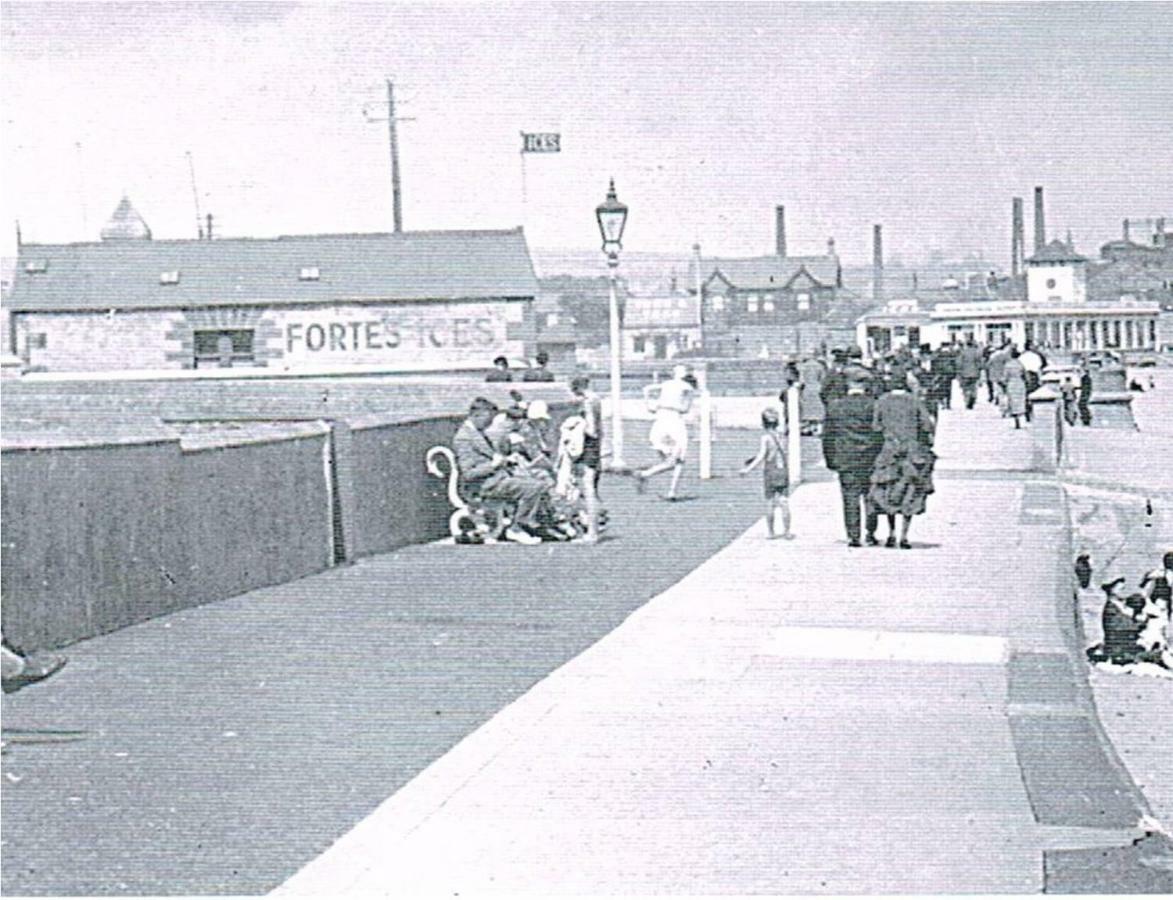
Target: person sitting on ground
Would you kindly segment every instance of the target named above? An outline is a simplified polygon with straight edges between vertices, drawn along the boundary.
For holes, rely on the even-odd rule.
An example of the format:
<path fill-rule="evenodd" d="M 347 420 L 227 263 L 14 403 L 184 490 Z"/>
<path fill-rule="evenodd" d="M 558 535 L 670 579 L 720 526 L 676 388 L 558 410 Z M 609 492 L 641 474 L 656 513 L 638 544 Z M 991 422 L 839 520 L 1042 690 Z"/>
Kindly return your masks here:
<path fill-rule="evenodd" d="M 464 485 L 472 492 L 483 499 L 504 501 L 514 506 L 512 523 L 505 533 L 506 539 L 525 544 L 540 543 L 541 523 L 538 519 L 549 490 L 541 481 L 516 470 L 520 458 L 505 454 L 496 449 L 485 433 L 493 419 L 497 407 L 485 398 L 479 396 L 471 403 L 468 417 L 460 426 L 452 441 Z"/>
<path fill-rule="evenodd" d="M 1117 590 L 1127 579 L 1122 577 L 1101 586 L 1106 598 L 1102 614 L 1103 642 L 1086 650 L 1089 661 L 1096 663 L 1110 663 L 1114 665 L 1130 665 L 1140 663 L 1152 663 L 1167 669 L 1173 668 L 1173 657 L 1170 653 L 1167 636 L 1162 626 L 1167 625 L 1168 616 L 1151 607 L 1147 598 L 1139 592 L 1121 598 Z"/>
<path fill-rule="evenodd" d="M 536 362 L 536 366 L 525 370 L 522 375 L 522 381 L 527 382 L 552 382 L 555 380 L 554 375 L 547 367 L 549 360 L 548 354 L 543 351 L 538 353 L 535 358 Z"/>
<path fill-rule="evenodd" d="M 25 655 L 9 644 L 6 638 L 0 637 L 0 686 L 5 694 L 13 693 L 31 685 L 45 680 L 60 671 L 67 664 L 67 657 L 46 653 Z"/>
<path fill-rule="evenodd" d="M 493 361 L 493 370 L 489 372 L 485 379 L 486 382 L 512 382 L 513 378 L 510 370 L 507 358 L 503 356 L 498 356 Z"/>

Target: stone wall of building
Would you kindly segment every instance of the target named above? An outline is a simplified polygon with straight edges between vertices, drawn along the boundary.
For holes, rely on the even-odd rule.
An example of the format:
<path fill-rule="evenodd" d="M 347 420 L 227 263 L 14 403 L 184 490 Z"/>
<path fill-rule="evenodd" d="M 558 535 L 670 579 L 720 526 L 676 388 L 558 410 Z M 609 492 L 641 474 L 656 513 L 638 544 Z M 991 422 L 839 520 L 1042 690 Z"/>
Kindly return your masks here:
<path fill-rule="evenodd" d="M 417 371 L 485 368 L 495 356 L 531 357 L 535 350 L 535 329 L 530 300 L 502 301 L 316 305 L 276 307 L 250 306 L 191 309 L 91 312 L 17 312 L 13 317 L 17 353 L 31 371 L 152 371 L 196 368 L 196 332 L 206 332 L 204 343 L 214 345 L 216 335 L 246 335 L 247 349 L 228 359 L 207 358 L 207 348 L 197 367 L 267 368 L 276 371 L 359 370 Z"/>

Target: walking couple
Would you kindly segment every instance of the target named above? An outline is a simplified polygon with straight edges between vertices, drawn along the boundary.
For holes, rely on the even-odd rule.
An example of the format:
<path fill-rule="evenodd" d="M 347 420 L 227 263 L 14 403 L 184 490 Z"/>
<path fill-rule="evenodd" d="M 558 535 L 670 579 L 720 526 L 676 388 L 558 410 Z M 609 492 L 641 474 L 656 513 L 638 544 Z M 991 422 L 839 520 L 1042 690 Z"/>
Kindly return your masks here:
<path fill-rule="evenodd" d="M 932 449 L 936 421 L 917 392 L 910 389 L 907 372 L 897 367 L 892 373 L 891 388 L 875 401 L 869 396 L 863 380 L 848 381 L 847 395 L 828 404 L 823 437 L 823 451 L 827 467 L 838 474 L 849 547 L 861 547 L 861 505 L 865 522 L 864 538 L 870 547 L 879 544 L 876 533 L 880 513 L 884 514 L 888 523 L 887 547 L 911 548 L 908 538 L 912 518 L 925 512 L 927 495 L 933 492 L 932 471 L 935 459 Z M 900 516 L 901 528 L 897 539 L 896 520 Z"/>

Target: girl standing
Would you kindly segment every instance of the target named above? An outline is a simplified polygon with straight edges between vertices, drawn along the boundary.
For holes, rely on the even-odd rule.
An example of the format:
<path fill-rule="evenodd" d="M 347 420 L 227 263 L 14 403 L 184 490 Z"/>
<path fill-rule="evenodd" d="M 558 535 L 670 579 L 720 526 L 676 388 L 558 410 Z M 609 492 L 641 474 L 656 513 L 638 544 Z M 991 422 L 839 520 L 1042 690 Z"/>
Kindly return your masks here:
<path fill-rule="evenodd" d="M 740 470 L 740 475 L 745 476 L 760 464 L 763 468 L 763 483 L 764 495 L 767 505 L 766 525 L 769 539 L 775 539 L 774 516 L 776 511 L 781 512 L 784 531 L 782 535 L 783 539 L 792 539 L 790 510 L 788 505 L 789 485 L 789 468 L 785 445 L 785 436 L 779 430 L 779 415 L 772 409 L 765 409 L 761 415 L 763 431 L 758 453 Z"/>

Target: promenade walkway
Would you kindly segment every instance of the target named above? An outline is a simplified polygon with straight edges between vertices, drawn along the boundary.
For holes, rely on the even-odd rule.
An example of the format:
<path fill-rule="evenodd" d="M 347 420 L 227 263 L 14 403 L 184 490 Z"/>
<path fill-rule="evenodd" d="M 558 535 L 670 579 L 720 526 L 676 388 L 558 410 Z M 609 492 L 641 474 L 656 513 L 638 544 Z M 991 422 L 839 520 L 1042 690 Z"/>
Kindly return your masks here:
<path fill-rule="evenodd" d="M 3 889 L 5 895 L 288 893 L 526 891 L 532 893 L 940 892 L 1152 889 L 1162 870 L 1139 867 L 1132 843 L 1146 805 L 1102 741 L 1075 655 L 1065 503 L 1057 483 L 1027 471 L 1030 438 L 981 406 L 941 417 L 938 491 L 912 532 L 913 550 L 849 549 L 841 535 L 837 487 L 819 470 L 793 497 L 797 540 L 768 542 L 759 518 L 760 480 L 730 477 L 757 444 L 754 431 L 718 433 L 712 482 L 685 481 L 691 502 L 666 505 L 617 478 L 605 485 L 614 537 L 599 547 L 415 547 L 146 623 L 73 646 L 67 670 L 44 685 L 4 698 L 4 728 L 77 730 L 82 741 L 12 748 L 3 765 Z M 633 462 L 644 463 L 643 425 L 629 435 Z"/>
<path fill-rule="evenodd" d="M 760 523 L 628 618 L 619 628 L 545 679 L 411 782 L 284 886 L 279 893 L 660 893 L 909 893 L 1140 889 L 1173 876 L 1145 870 L 1138 882 L 1102 860 L 1136 838 L 1144 804 L 1101 740 L 1073 655 L 1065 509 L 1059 487 L 1027 472 L 1031 440 L 983 404 L 971 412 L 946 412 L 941 419 L 938 492 L 914 527 L 912 551 L 848 548 L 842 537 L 836 485 L 827 482 L 804 485 L 793 499 L 797 540 L 768 542 Z M 1097 860 L 1105 873 L 1099 882 L 1079 860 Z"/>

